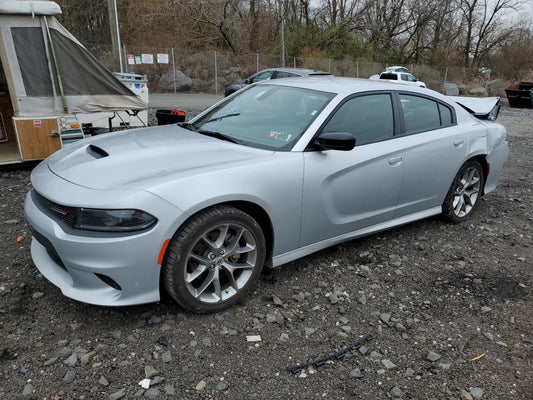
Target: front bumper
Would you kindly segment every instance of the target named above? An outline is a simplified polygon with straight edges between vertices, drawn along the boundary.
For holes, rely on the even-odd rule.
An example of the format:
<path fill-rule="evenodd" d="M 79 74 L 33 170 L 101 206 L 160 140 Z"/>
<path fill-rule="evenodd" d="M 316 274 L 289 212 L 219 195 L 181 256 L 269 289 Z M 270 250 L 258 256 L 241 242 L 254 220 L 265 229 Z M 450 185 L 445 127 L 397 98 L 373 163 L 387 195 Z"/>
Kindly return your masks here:
<path fill-rule="evenodd" d="M 163 200 L 147 192 L 141 192 L 136 196 L 137 200 L 141 199 L 145 210 L 158 218 L 157 224 L 148 230 L 131 234 L 114 234 L 76 230 L 45 212 L 35 198 L 34 191 L 27 193 L 24 207 L 26 220 L 34 233 L 32 238 L 31 251 L 32 258 L 37 268 L 48 280 L 61 289 L 62 293 L 67 297 L 90 304 L 110 306 L 121 306 L 154 302 L 160 299 L 159 279 L 161 266 L 157 262 L 161 248 L 166 239 L 170 238 L 186 217 L 181 211 Z M 90 189 L 76 187 L 80 190 L 85 190 L 88 196 L 93 195 Z M 104 197 L 100 191 L 97 196 Z M 72 184 L 65 182 L 67 186 Z"/>

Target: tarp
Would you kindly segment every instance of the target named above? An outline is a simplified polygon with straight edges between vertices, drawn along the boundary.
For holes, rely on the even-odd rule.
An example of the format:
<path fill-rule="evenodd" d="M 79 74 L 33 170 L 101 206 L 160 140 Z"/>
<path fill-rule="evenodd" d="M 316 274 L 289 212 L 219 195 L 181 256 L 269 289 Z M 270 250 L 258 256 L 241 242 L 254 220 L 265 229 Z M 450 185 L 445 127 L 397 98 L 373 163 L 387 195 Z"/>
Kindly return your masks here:
<path fill-rule="evenodd" d="M 126 87 L 108 70 L 50 14 L 54 8 L 43 4 L 56 4 L 48 1 L 10 1 L 0 0 L 0 57 L 12 99 L 15 115 L 19 117 L 30 116 L 49 116 L 63 114 L 65 106 L 68 112 L 73 114 L 105 111 L 146 110 L 148 105 Z M 60 76 L 64 95 L 62 99 L 58 76 Z M 33 9 L 34 13 L 27 12 Z M 50 33 L 48 36 L 47 25 Z"/>

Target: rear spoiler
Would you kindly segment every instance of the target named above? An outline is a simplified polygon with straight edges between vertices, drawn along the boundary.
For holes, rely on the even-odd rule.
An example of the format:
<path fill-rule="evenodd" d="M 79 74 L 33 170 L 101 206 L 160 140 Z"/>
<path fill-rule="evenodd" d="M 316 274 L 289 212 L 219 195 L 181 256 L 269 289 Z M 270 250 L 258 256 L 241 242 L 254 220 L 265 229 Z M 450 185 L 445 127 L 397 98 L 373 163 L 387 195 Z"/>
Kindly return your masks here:
<path fill-rule="evenodd" d="M 464 109 L 476 117 L 480 119 L 485 120 L 495 121 L 499 113 L 500 107 L 500 97 L 475 98 L 471 97 L 447 96 L 460 105 Z"/>

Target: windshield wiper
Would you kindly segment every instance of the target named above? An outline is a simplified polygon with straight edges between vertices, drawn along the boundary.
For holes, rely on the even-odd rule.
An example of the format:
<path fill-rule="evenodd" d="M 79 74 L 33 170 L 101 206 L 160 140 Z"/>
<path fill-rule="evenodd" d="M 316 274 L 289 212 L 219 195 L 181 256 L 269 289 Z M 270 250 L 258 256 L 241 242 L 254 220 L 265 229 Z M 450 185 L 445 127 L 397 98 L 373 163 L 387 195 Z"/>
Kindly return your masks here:
<path fill-rule="evenodd" d="M 233 114 L 228 114 L 217 117 L 214 117 L 206 121 L 200 121 L 202 125 L 211 122 L 218 121 L 223 119 L 240 115 L 240 113 L 231 113 Z"/>
<path fill-rule="evenodd" d="M 204 135 L 227 141 L 238 144 L 241 144 L 242 142 L 230 136 L 223 134 L 219 132 L 202 129 L 198 129 L 197 132 Z"/>
<path fill-rule="evenodd" d="M 197 128 L 192 124 L 188 122 L 179 122 L 177 125 L 188 130 L 195 132 L 197 131 Z"/>

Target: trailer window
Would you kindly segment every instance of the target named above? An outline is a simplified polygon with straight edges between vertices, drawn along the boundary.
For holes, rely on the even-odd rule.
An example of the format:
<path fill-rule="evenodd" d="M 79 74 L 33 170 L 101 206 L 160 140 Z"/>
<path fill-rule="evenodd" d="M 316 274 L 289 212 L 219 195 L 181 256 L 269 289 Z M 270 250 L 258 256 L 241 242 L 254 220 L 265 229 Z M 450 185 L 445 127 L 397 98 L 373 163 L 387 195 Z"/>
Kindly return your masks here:
<path fill-rule="evenodd" d="M 59 72 L 62 78 L 64 90 L 66 95 L 122 95 L 132 96 L 132 92 L 113 76 L 111 72 L 104 67 L 93 55 L 82 46 L 66 37 L 54 29 L 50 29 L 58 64 Z"/>
<path fill-rule="evenodd" d="M 38 27 L 13 27 L 11 30 L 18 62 L 27 96 L 34 97 L 48 97 L 53 96 L 52 84 L 48 65 L 44 39 L 42 29 Z"/>

